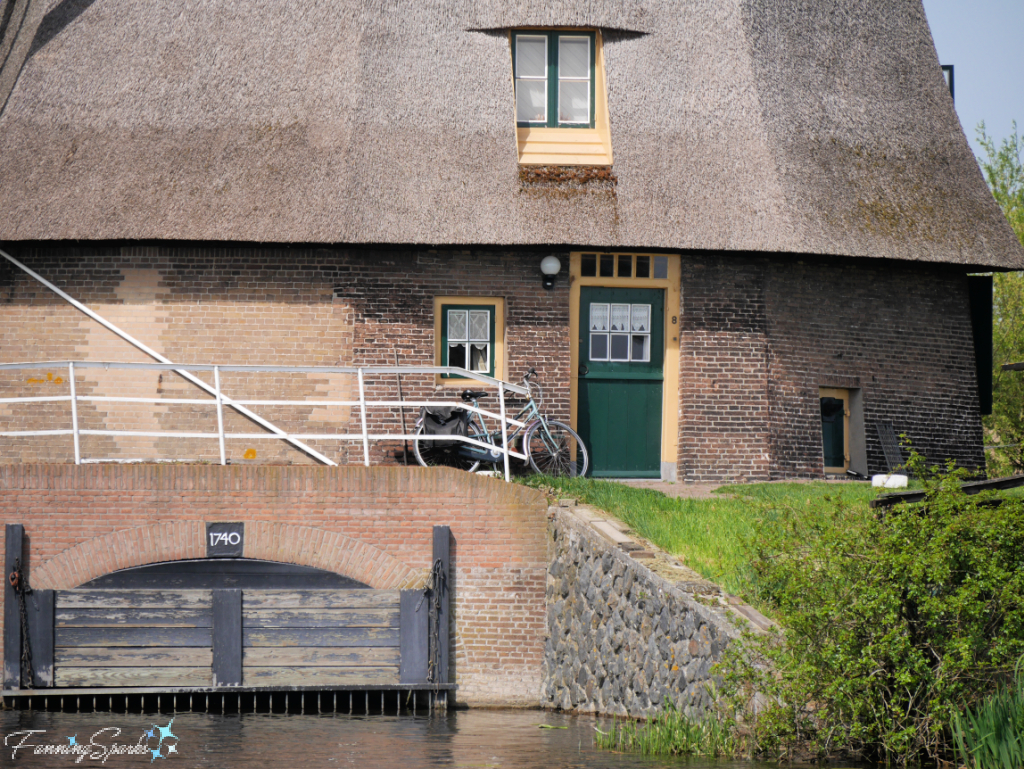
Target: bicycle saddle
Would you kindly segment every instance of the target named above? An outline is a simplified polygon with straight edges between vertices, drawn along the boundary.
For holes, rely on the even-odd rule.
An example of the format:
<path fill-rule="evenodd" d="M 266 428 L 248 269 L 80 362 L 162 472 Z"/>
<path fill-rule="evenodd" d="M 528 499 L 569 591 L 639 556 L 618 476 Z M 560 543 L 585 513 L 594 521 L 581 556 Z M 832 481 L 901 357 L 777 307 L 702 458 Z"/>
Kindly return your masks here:
<path fill-rule="evenodd" d="M 489 394 L 484 391 L 476 391 L 466 390 L 461 393 L 461 399 L 465 402 L 470 402 L 487 396 Z"/>

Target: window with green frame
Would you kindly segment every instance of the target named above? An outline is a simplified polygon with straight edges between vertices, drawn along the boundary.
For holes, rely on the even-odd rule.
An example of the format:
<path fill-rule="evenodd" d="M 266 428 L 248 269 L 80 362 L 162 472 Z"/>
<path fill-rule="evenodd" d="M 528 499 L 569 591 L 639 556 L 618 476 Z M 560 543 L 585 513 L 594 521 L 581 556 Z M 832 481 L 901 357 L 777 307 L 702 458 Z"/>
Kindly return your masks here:
<path fill-rule="evenodd" d="M 495 376 L 495 329 L 496 307 L 492 305 L 466 305 L 446 304 L 442 306 L 441 331 L 441 366 L 455 366 L 490 376 Z"/>
<path fill-rule="evenodd" d="M 512 45 L 517 127 L 568 127 L 593 128 L 595 123 L 595 34 L 591 32 L 557 31 L 524 31 L 512 33 Z"/>

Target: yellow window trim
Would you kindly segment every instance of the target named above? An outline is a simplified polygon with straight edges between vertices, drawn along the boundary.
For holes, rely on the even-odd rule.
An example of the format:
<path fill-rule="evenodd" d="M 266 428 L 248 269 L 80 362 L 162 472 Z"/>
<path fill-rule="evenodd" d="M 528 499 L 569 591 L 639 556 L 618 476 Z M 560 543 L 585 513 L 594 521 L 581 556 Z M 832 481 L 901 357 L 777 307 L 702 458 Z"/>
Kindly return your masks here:
<path fill-rule="evenodd" d="M 680 305 L 681 275 L 681 259 L 679 254 L 587 250 L 570 254 L 570 421 L 573 429 L 578 429 L 578 388 L 579 346 L 581 342 L 579 317 L 582 286 L 641 288 L 660 288 L 665 290 L 665 341 L 663 381 L 662 428 L 661 462 L 676 464 L 678 459 L 680 328 L 678 316 Z M 667 279 L 585 276 L 580 275 L 583 253 L 668 257 Z"/>
<path fill-rule="evenodd" d="M 613 161 L 603 56 L 602 31 L 585 29 L 580 31 L 595 32 L 595 128 L 516 127 L 518 159 L 520 165 L 572 165 L 593 166 L 612 165 Z M 558 27 L 532 27 L 529 29 L 546 30 L 573 29 Z M 515 83 L 510 55 L 510 71 L 514 95 Z M 512 126 L 515 126 L 515 109 L 513 100 Z M 510 30 L 508 34 L 511 52 L 511 34 L 520 30 Z"/>
<path fill-rule="evenodd" d="M 434 365 L 442 366 L 442 306 L 447 305 L 486 305 L 495 307 L 495 329 L 494 352 L 495 378 L 504 380 L 506 368 L 505 349 L 505 303 L 502 297 L 439 296 L 434 298 L 434 329 L 435 351 Z M 464 389 L 469 385 L 487 387 L 484 383 L 475 380 L 463 378 L 443 378 L 439 375 L 435 375 L 435 386 Z"/>

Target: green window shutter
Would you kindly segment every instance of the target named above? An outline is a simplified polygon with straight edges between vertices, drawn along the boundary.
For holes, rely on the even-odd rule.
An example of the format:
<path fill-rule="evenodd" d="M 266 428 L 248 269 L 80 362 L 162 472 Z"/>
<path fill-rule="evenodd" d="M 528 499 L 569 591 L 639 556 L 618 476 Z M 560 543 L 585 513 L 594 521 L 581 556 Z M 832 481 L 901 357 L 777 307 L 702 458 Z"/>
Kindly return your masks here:
<path fill-rule="evenodd" d="M 593 31 L 567 32 L 523 31 L 512 34 L 512 50 L 517 118 L 517 127 L 595 128 L 595 93 L 596 35 Z M 566 105 L 579 105 L 581 93 L 586 93 L 588 99 L 583 116 L 559 108 L 564 85 Z M 546 40 L 546 80 L 539 80 L 539 41 Z M 541 81 L 546 91 L 546 106 L 542 120 L 533 102 L 539 97 Z M 582 51 L 581 41 L 586 41 L 586 53 Z M 520 38 L 522 38 L 522 61 L 520 61 Z M 532 113 L 536 119 L 526 119 Z M 560 120 L 565 115 L 567 122 Z"/>
<path fill-rule="evenodd" d="M 443 304 L 441 308 L 441 366 L 453 365 L 449 363 L 449 348 L 452 341 L 462 341 L 451 339 L 449 331 L 449 312 L 453 310 L 470 312 L 477 311 L 488 311 L 487 368 L 486 375 L 495 377 L 495 347 L 496 325 L 496 305 L 471 305 Z M 471 370 L 470 365 L 471 361 L 467 359 L 462 367 Z M 443 378 L 460 379 L 463 378 L 445 374 Z M 466 335 L 467 355 L 471 343 Z"/>

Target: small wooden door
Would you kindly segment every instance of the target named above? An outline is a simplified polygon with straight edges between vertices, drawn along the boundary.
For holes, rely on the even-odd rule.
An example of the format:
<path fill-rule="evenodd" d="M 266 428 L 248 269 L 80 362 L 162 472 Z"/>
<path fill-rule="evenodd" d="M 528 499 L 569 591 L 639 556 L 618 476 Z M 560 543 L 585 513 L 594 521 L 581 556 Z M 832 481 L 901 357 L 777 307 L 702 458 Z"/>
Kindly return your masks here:
<path fill-rule="evenodd" d="M 590 451 L 590 475 L 597 477 L 660 477 L 664 346 L 664 290 L 658 289 L 585 287 L 581 288 L 578 387 L 578 432 Z"/>

